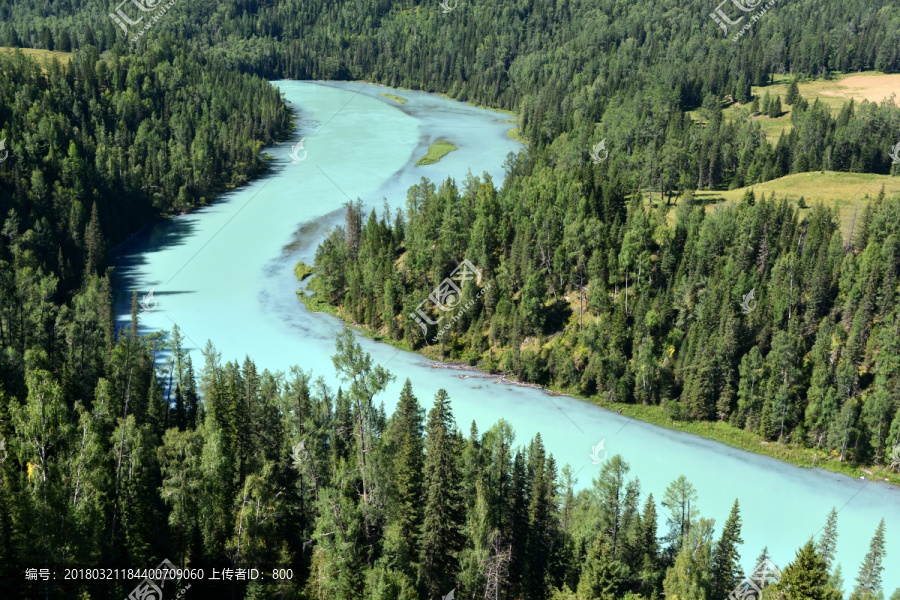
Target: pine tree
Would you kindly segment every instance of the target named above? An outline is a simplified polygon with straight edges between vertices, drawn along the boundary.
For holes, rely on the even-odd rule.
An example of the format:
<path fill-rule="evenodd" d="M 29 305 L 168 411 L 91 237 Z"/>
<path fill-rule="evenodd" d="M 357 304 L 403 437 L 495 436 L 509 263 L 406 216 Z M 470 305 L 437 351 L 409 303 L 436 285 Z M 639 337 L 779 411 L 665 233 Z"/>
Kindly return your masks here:
<path fill-rule="evenodd" d="M 837 531 L 837 510 L 833 507 L 829 513 L 826 525 L 817 545 L 817 549 L 826 565 L 826 568 L 830 573 L 835 553 L 838 534 Z"/>
<path fill-rule="evenodd" d="M 417 568 L 419 539 L 422 525 L 422 509 L 424 450 L 423 434 L 424 413 L 412 391 L 411 383 L 407 378 L 402 389 L 398 405 L 388 424 L 384 438 L 385 460 L 390 462 L 390 469 L 392 476 L 392 493 L 390 497 L 390 504 L 394 511 L 385 536 L 386 551 L 390 554 L 396 568 L 408 574 L 414 582 Z"/>
<path fill-rule="evenodd" d="M 833 588 L 837 590 L 844 590 L 844 580 L 843 576 L 842 565 L 839 563 L 835 565 L 835 566 L 829 578 L 829 585 Z"/>
<path fill-rule="evenodd" d="M 738 499 L 736 499 L 729 516 L 724 525 L 721 536 L 714 548 L 712 557 L 713 563 L 713 598 L 725 598 L 736 586 L 742 578 L 742 573 L 740 565 L 740 557 L 737 546 L 744 541 L 740 538 L 741 522 Z"/>
<path fill-rule="evenodd" d="M 463 502 L 461 496 L 462 476 L 459 461 L 463 445 L 456 431 L 448 396 L 443 388 L 436 393 L 434 406 L 429 413 L 426 431 L 426 456 L 424 464 L 424 513 L 420 552 L 419 584 L 427 597 L 444 597 L 454 586 L 453 581 L 458 569 L 458 554 L 464 544 L 461 530 L 463 523 Z"/>
<path fill-rule="evenodd" d="M 623 525 L 624 507 L 626 499 L 627 475 L 630 469 L 628 465 L 619 454 L 604 462 L 599 475 L 594 481 L 594 492 L 600 500 L 600 507 L 599 526 L 601 535 L 606 536 L 610 554 L 613 559 L 619 558 Z"/>
<path fill-rule="evenodd" d="M 661 574 L 659 567 L 659 545 L 657 537 L 657 514 L 652 492 L 646 499 L 640 522 L 639 548 L 643 551 L 643 555 L 639 578 L 641 582 L 641 594 L 649 598 L 658 594 Z"/>
<path fill-rule="evenodd" d="M 699 518 L 684 539 L 684 543 L 674 562 L 673 566 L 667 571 L 663 584 L 664 594 L 669 599 L 677 598 L 681 600 L 711 598 L 712 589 L 711 573 L 712 569 L 711 544 L 713 529 L 711 520 Z"/>
<path fill-rule="evenodd" d="M 689 532 L 696 513 L 697 494 L 695 488 L 682 474 L 666 488 L 662 504 L 668 511 L 668 522 L 670 529 L 667 539 L 671 545 L 670 551 L 677 553 L 681 548 L 684 540 Z"/>
<path fill-rule="evenodd" d="M 782 105 L 780 95 L 774 98 L 774 100 L 771 100 L 768 107 L 767 115 L 771 118 L 776 118 L 780 116 L 782 112 Z"/>
<path fill-rule="evenodd" d="M 785 103 L 790 106 L 794 104 L 798 100 L 799 96 L 799 91 L 796 79 L 790 84 L 786 93 Z"/>
<path fill-rule="evenodd" d="M 92 207 L 90 220 L 85 229 L 84 235 L 85 257 L 85 273 L 88 275 L 98 274 L 106 259 L 106 251 L 104 238 L 97 203 L 93 202 Z"/>
<path fill-rule="evenodd" d="M 857 580 L 857 584 L 851 597 L 854 600 L 869 600 L 883 597 L 881 575 L 884 568 L 882 564 L 886 554 L 885 549 L 885 523 L 882 517 L 871 542 L 869 550 L 864 559 Z"/>
<path fill-rule="evenodd" d="M 603 535 L 598 535 L 591 546 L 585 561 L 578 587 L 578 597 L 603 600 L 612 600 L 619 597 L 619 592 L 625 583 L 627 572 L 627 567 L 619 561 L 611 558 L 609 548 Z"/>
<path fill-rule="evenodd" d="M 769 114 L 771 102 L 772 102 L 771 97 L 767 90 L 763 97 L 761 105 L 761 112 L 767 115 Z"/>
<path fill-rule="evenodd" d="M 771 586 L 772 592 L 766 592 L 769 597 L 783 596 L 784 600 L 840 600 L 841 596 L 840 592 L 829 585 L 829 579 L 825 564 L 815 547 L 811 538 L 798 552 L 794 561 L 784 569 L 781 580 Z"/>
<path fill-rule="evenodd" d="M 367 464 L 366 454 L 373 445 L 375 434 L 377 416 L 373 404 L 374 397 L 384 389 L 395 377 L 380 365 L 373 365 L 370 354 L 364 351 L 356 341 L 352 330 L 345 327 L 336 339 L 336 354 L 332 356 L 333 364 L 341 380 L 349 383 L 349 399 L 351 403 L 357 454 L 357 463 L 361 480 L 361 497 L 365 522 L 366 541 L 372 543 L 372 522 L 374 518 L 369 508 L 374 504 L 371 466 Z"/>
<path fill-rule="evenodd" d="M 159 449 L 160 469 L 163 479 L 160 488 L 161 497 L 171 508 L 169 518 L 176 554 L 176 564 L 184 567 L 191 552 L 190 546 L 197 523 L 197 504 L 194 499 L 202 487 L 202 473 L 200 464 L 203 440 L 200 434 L 194 431 L 180 431 L 173 428 L 166 431 Z"/>

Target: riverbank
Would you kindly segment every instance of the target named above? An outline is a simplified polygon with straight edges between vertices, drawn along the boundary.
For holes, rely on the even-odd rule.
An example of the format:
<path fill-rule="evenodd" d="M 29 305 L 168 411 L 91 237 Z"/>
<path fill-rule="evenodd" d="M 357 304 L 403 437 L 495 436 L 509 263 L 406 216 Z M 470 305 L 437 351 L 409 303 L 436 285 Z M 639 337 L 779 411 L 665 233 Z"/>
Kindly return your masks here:
<path fill-rule="evenodd" d="M 386 344 L 403 351 L 418 353 L 446 368 L 457 368 L 476 372 L 481 376 L 514 385 L 537 388 L 552 396 L 563 395 L 615 412 L 626 417 L 668 429 L 694 435 L 724 444 L 737 449 L 773 458 L 798 467 L 810 469 L 818 468 L 853 478 L 884 482 L 900 487 L 900 474 L 882 466 L 870 465 L 862 466 L 840 461 L 836 452 L 828 453 L 818 449 L 767 441 L 751 433 L 734 427 L 724 422 L 694 421 L 678 421 L 669 416 L 662 406 L 650 406 L 610 402 L 597 397 L 587 397 L 574 390 L 543 386 L 518 380 L 506 373 L 486 371 L 477 365 L 470 365 L 457 361 L 447 361 L 438 355 L 437 347 L 428 347 L 416 350 L 401 340 L 395 340 L 360 324 L 347 322 L 340 308 L 298 290 L 297 296 L 310 312 L 326 313 L 341 319 L 345 324 L 369 339 Z"/>

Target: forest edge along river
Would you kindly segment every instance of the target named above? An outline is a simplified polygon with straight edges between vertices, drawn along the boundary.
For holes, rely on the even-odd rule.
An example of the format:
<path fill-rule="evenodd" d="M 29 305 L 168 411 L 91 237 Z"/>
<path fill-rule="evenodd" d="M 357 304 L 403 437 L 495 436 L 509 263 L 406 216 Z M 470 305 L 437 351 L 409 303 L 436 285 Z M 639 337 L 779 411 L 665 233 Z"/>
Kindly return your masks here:
<path fill-rule="evenodd" d="M 272 157 L 272 172 L 198 210 L 150 226 L 122 250 L 116 260 L 118 319 L 127 320 L 132 289 L 143 295 L 152 290 L 156 303 L 140 316 L 144 331 L 170 330 L 178 324 L 198 370 L 204 364 L 200 352 L 210 339 L 224 360 L 242 360 L 246 354 L 261 368 L 286 371 L 294 364 L 338 387 L 330 357 L 343 323 L 332 316 L 308 312 L 297 299 L 293 268 L 298 260 L 312 265 L 315 249 L 330 227 L 342 223 L 344 203 L 361 197 L 365 210 L 404 207 L 408 188 L 425 177 L 438 184 L 450 177 L 462 188 L 468 175 L 489 175 L 499 187 L 507 154 L 523 147 L 508 137 L 508 115 L 432 95 L 355 82 L 275 81 L 296 113 L 298 128 L 290 141 L 263 149 Z M 397 377 L 377 399 L 390 412 L 407 377 L 419 398 L 427 404 L 439 388 L 447 389 L 458 426 L 466 432 L 473 419 L 482 432 L 501 418 L 513 425 L 517 444 L 524 445 L 539 432 L 560 466 L 570 463 L 581 488 L 590 486 L 606 458 L 618 454 L 631 466 L 630 476 L 640 480 L 642 493 L 661 499 L 664 488 L 682 473 L 695 486 L 700 499 L 699 516 L 715 519 L 718 533 L 736 497 L 740 501 L 743 545 L 739 549 L 744 569 L 749 572 L 754 558 L 767 546 L 774 564 L 784 567 L 808 538 L 819 534 L 832 507 L 838 509 L 838 561 L 843 567 L 846 589 L 850 587 L 880 519 L 885 518 L 887 559 L 883 576 L 887 596 L 900 585 L 900 537 L 900 490 L 884 483 L 855 479 L 817 469 L 805 469 L 694 436 L 633 420 L 583 401 L 509 384 L 451 369 L 434 369 L 425 357 L 358 336 L 358 343 Z M 431 165 L 414 165 L 436 139 L 448 140 L 458 148 Z M 408 99 L 402 105 L 382 93 Z"/>

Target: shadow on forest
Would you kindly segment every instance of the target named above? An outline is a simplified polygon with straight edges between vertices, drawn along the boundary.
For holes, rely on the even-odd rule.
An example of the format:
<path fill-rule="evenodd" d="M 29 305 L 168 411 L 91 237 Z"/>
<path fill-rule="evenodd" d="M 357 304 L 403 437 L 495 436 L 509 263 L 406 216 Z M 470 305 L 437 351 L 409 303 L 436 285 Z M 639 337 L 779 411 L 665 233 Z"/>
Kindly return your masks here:
<path fill-rule="evenodd" d="M 567 301 L 563 298 L 559 298 L 546 308 L 546 319 L 542 334 L 547 335 L 558 332 L 564 329 L 573 312 Z"/>
<path fill-rule="evenodd" d="M 708 196 L 695 196 L 693 199 L 693 203 L 704 207 L 713 205 L 722 204 L 726 202 L 726 198 L 722 196 L 716 196 L 710 195 Z"/>

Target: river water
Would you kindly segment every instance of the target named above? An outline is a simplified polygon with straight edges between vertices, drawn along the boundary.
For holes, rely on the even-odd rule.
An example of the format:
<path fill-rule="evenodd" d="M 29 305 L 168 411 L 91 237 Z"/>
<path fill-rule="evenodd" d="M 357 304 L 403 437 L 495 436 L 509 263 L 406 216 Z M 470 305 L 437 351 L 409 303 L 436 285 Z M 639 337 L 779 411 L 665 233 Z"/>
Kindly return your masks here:
<path fill-rule="evenodd" d="M 424 176 L 438 183 L 451 176 L 461 185 L 468 172 L 490 175 L 498 186 L 502 181 L 505 156 L 522 148 L 507 137 L 509 116 L 431 95 L 359 83 L 276 81 L 297 115 L 299 128 L 291 141 L 265 149 L 273 158 L 273 173 L 222 197 L 210 206 L 148 228 L 116 258 L 118 313 L 120 321 L 127 321 L 131 290 L 154 293 L 156 308 L 141 315 L 145 330 L 171 329 L 176 323 L 187 338 L 197 369 L 202 366 L 201 348 L 211 339 L 225 361 L 252 357 L 260 369 L 283 370 L 295 364 L 337 385 L 330 359 L 341 323 L 331 316 L 309 313 L 297 299 L 293 265 L 300 259 L 311 265 L 316 246 L 330 227 L 343 222 L 343 203 L 358 197 L 370 208 L 405 206 L 406 190 Z M 512 386 L 451 369 L 433 369 L 424 357 L 360 338 L 363 347 L 398 377 L 380 399 L 392 411 L 404 379 L 409 378 L 421 403 L 428 409 L 438 388 L 447 389 L 458 424 L 466 434 L 473 419 L 482 432 L 502 417 L 514 426 L 519 444 L 526 444 L 538 431 L 560 464 L 571 464 L 582 487 L 587 486 L 602 467 L 591 458 L 592 446 L 605 442 L 598 456 L 621 454 L 642 484 L 642 498 L 651 491 L 657 500 L 661 534 L 667 530 L 661 499 L 666 485 L 683 473 L 698 490 L 700 515 L 717 520 L 717 536 L 735 498 L 739 498 L 743 523 L 741 554 L 746 571 L 765 545 L 776 564 L 784 568 L 807 538 L 820 532 L 830 508 L 838 508 L 839 560 L 849 590 L 880 518 L 886 520 L 888 556 L 883 577 L 887 596 L 900 585 L 900 492 L 884 483 L 857 480 L 820 470 L 803 469 L 692 436 L 648 425 L 564 396 L 552 397 L 536 389 Z M 431 166 L 414 165 L 436 138 L 448 139 L 459 148 Z M 382 94 L 391 93 L 409 99 L 403 106 Z M 291 146 L 302 138 L 304 146 L 291 159 Z"/>

